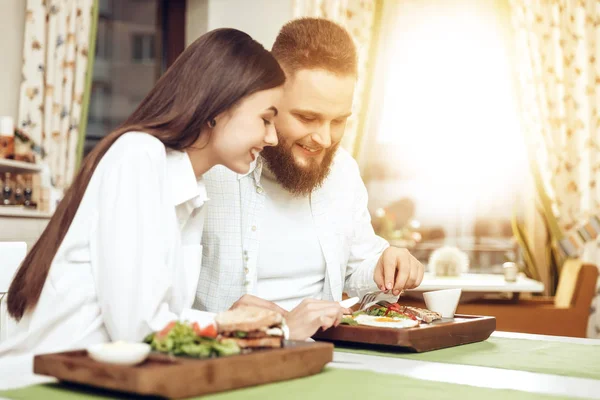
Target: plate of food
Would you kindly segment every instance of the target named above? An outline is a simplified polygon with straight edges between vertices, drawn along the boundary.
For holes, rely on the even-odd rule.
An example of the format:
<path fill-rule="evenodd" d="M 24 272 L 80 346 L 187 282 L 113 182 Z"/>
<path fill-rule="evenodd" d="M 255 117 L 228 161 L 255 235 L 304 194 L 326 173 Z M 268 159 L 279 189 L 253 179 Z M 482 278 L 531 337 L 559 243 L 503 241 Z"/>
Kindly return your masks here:
<path fill-rule="evenodd" d="M 386 301 L 381 301 L 363 310 L 359 311 L 347 316 L 342 320 L 342 324 L 353 326 L 364 326 L 394 328 L 411 328 L 419 326 L 422 323 L 429 324 L 442 318 L 441 314 L 425 309 L 408 306 L 403 306 L 397 303 L 390 303 Z"/>
<path fill-rule="evenodd" d="M 204 359 L 246 354 L 254 350 L 278 348 L 284 347 L 285 332 L 287 328 L 281 314 L 266 309 L 255 307 L 241 307 L 216 315 L 214 322 L 202 325 L 197 322 L 188 322 L 172 321 L 160 331 L 152 333 L 145 338 L 144 342 L 150 345 L 154 352 L 167 354 L 175 356 L 184 356 Z"/>
<path fill-rule="evenodd" d="M 496 328 L 496 321 L 494 317 L 459 315 L 455 315 L 451 318 L 443 318 L 440 313 L 424 308 L 405 306 L 399 303 L 391 303 L 384 300 L 379 302 L 345 317 L 339 326 L 325 331 L 320 330 L 313 336 L 314 340 L 332 342 L 338 345 L 349 345 L 355 347 L 392 347 L 402 351 L 423 352 L 486 340 Z"/>
<path fill-rule="evenodd" d="M 34 360 L 34 373 L 51 376 L 59 380 L 135 394 L 175 398 L 184 398 L 302 377 L 319 373 L 333 358 L 333 346 L 329 343 L 285 341 L 286 331 L 285 322 L 278 313 L 265 309 L 252 307 L 241 307 L 216 315 L 214 323 L 204 324 L 185 321 L 171 321 L 163 328 L 147 336 L 141 346 L 132 346 L 123 343 L 94 346 L 94 353 L 87 350 L 80 350 L 36 356 Z M 140 352 L 149 346 L 149 351 L 141 359 L 133 357 L 132 350 Z"/>

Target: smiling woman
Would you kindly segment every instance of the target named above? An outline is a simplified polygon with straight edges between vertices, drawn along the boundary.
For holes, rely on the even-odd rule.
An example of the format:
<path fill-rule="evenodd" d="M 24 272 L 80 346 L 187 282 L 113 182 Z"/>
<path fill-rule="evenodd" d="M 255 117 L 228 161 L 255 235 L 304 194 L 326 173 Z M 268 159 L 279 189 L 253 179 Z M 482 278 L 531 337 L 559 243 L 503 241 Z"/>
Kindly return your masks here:
<path fill-rule="evenodd" d="M 0 369 L 8 380 L 5 370 L 18 375 L 30 373 L 33 354 L 73 349 L 116 340 L 139 342 L 150 332 L 164 327 L 169 321 L 176 320 L 192 306 L 200 274 L 202 255 L 202 237 L 207 196 L 203 175 L 214 166 L 222 165 L 238 173 L 247 173 L 259 149 L 277 144 L 273 120 L 285 78 L 285 74 L 271 53 L 248 35 L 238 30 L 223 28 L 208 32 L 188 46 L 145 97 L 123 125 L 102 139 L 86 158 L 48 225 L 19 268 L 10 286 L 7 297 L 7 310 L 17 323 L 11 335 L 0 343 Z"/>

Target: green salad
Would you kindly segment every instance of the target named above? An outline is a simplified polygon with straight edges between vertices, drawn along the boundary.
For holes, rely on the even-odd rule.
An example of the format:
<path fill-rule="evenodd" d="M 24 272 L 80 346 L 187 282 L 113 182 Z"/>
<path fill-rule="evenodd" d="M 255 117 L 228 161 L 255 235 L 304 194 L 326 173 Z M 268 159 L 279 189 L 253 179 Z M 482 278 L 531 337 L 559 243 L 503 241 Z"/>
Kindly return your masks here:
<path fill-rule="evenodd" d="M 202 330 L 198 328 L 197 324 L 191 324 L 179 322 L 171 322 L 161 331 L 150 334 L 145 338 L 144 342 L 150 344 L 152 349 L 159 352 L 168 353 L 175 355 L 183 355 L 195 357 L 204 358 L 233 355 L 238 354 L 242 351 L 235 341 L 224 339 L 221 340 L 217 339 L 216 330 L 207 331 L 206 329 Z"/>

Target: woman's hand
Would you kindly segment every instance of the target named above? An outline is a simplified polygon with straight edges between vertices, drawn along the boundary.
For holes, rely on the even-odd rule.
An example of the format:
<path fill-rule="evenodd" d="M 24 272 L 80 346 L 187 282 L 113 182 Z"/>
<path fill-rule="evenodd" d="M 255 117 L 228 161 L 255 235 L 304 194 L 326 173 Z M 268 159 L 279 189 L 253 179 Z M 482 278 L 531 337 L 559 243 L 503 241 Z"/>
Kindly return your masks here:
<path fill-rule="evenodd" d="M 351 310 L 341 307 L 338 302 L 309 299 L 304 299 L 298 306 L 288 313 L 286 320 L 290 333 L 290 339 L 295 340 L 305 340 L 311 337 L 320 328 L 325 330 L 333 326 L 339 326 L 344 314 L 351 314 Z"/>
<path fill-rule="evenodd" d="M 234 309 L 241 306 L 252 306 L 264 308 L 274 311 L 281 314 L 285 317 L 290 313 L 286 310 L 274 303 L 255 296 L 246 294 L 244 295 L 233 304 L 230 309 Z"/>

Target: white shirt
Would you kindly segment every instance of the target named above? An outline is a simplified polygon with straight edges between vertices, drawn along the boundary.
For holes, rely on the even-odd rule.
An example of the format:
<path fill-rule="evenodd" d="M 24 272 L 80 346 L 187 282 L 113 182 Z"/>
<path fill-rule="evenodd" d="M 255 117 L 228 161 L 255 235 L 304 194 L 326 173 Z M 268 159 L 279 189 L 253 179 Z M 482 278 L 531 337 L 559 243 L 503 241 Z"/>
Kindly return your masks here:
<path fill-rule="evenodd" d="M 160 141 L 146 133 L 126 133 L 114 143 L 101 160 L 91 179 L 72 223 L 53 261 L 38 304 L 26 314 L 0 345 L 0 375 L 6 383 L 8 374 L 31 373 L 32 355 L 85 347 L 91 344 L 119 340 L 140 341 L 155 328 L 159 328 L 192 306 L 200 272 L 202 248 L 200 244 L 204 215 L 202 206 L 207 198 L 203 182 L 196 179 L 189 157 L 184 152 L 168 151 Z"/>
<path fill-rule="evenodd" d="M 261 242 L 261 216 L 265 206 L 266 196 L 261 182 L 262 158 L 259 157 L 255 165 L 248 174 L 240 175 L 220 166 L 214 167 L 203 176 L 211 202 L 206 205 L 208 210 L 202 240 L 204 251 L 197 296 L 194 308 L 215 312 L 226 310 L 244 294 L 257 294 L 257 264 L 259 252 L 271 251 L 272 244 Z M 382 253 L 389 245 L 385 240 L 375 235 L 367 208 L 368 196 L 355 161 L 344 149 L 338 149 L 329 176 L 320 188 L 314 191 L 310 197 L 311 213 L 326 264 L 326 274 L 322 295 L 325 300 L 341 300 L 343 290 L 353 296 L 377 289 L 373 279 L 373 273 L 378 260 Z"/>
<path fill-rule="evenodd" d="M 284 189 L 267 169 L 263 169 L 262 184 L 265 191 L 265 206 L 260 219 L 260 243 L 269 244 L 267 248 L 258 252 L 257 270 L 258 274 L 256 292 L 259 297 L 274 302 L 285 309 L 290 310 L 297 306 L 304 298 L 321 299 L 326 271 L 325 261 L 318 238 L 316 227 L 312 217 L 309 198 L 295 196 Z"/>

